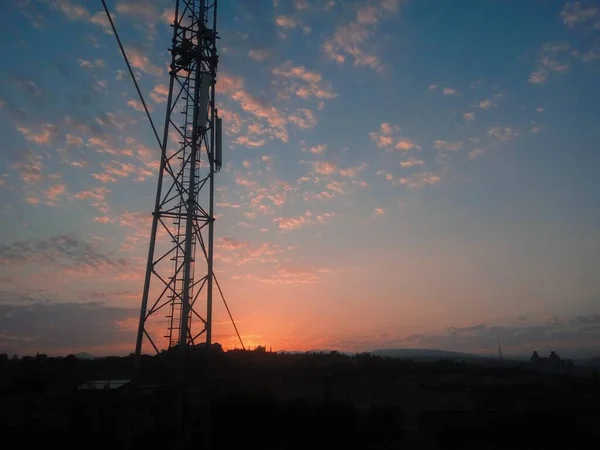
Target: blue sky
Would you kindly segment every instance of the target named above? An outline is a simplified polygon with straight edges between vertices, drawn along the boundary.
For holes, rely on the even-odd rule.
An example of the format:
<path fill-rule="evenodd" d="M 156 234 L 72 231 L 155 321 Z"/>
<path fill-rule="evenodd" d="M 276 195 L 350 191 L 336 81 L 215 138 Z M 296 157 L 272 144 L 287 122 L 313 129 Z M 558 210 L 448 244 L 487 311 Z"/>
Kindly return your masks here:
<path fill-rule="evenodd" d="M 595 179 L 599 158 L 600 7 L 597 2 L 461 0 L 219 1 L 219 46 L 218 103 L 225 129 L 224 167 L 217 177 L 216 269 L 246 342 L 281 349 L 335 348 L 357 351 L 382 347 L 430 347 L 486 353 L 494 352 L 498 336 L 510 354 L 555 350 L 573 356 L 596 354 L 599 334 L 600 190 Z M 0 63 L 0 132 L 4 138 L 0 154 L 0 314 L 0 351 L 60 353 L 83 350 L 102 354 L 131 352 L 138 311 L 159 153 L 99 2 L 11 0 L 0 6 L 5 22 Z M 162 127 L 165 105 L 172 0 L 117 0 L 108 3 L 156 123 Z M 216 310 L 215 338 L 230 347 L 235 345 L 233 330 L 220 306 Z"/>

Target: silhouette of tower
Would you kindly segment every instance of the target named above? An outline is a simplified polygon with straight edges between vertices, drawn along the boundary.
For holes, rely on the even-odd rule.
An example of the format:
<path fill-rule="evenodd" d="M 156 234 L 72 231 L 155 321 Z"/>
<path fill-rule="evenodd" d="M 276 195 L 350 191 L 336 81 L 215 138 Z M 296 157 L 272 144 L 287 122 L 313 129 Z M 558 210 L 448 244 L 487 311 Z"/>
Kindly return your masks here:
<path fill-rule="evenodd" d="M 498 353 L 499 359 L 502 359 L 503 358 L 502 353 L 501 347 L 499 339 L 499 337 L 497 338 L 498 346 Z"/>
<path fill-rule="evenodd" d="M 216 45 L 217 0 L 176 0 L 173 28 L 169 86 L 161 147 L 158 182 L 151 231 L 135 352 L 136 368 L 143 349 L 159 352 L 161 347 L 154 334 L 158 331 L 166 329 L 166 347 L 180 347 L 183 354 L 188 346 L 199 344 L 203 339 L 209 348 L 212 340 L 214 201 L 214 177 L 221 167 L 221 123 L 215 107 L 215 88 L 218 60 Z M 184 361 L 182 357 L 179 369 L 181 381 Z"/>

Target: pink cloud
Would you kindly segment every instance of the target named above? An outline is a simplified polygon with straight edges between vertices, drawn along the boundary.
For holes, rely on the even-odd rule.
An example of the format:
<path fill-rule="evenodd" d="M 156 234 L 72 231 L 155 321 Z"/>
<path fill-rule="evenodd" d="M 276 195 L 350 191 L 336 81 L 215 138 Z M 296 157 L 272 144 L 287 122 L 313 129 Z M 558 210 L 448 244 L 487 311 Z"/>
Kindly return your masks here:
<path fill-rule="evenodd" d="M 140 70 L 145 73 L 153 75 L 159 77 L 163 75 L 164 70 L 160 67 L 151 63 L 149 58 L 145 55 L 138 49 L 134 47 L 128 47 L 125 49 L 128 56 L 131 66 Z"/>
<path fill-rule="evenodd" d="M 327 144 L 318 144 L 318 145 L 311 147 L 309 151 L 314 154 L 321 154 L 325 152 L 327 148 Z"/>
<path fill-rule="evenodd" d="M 330 175 L 334 173 L 336 169 L 336 165 L 328 161 L 317 161 L 313 162 L 313 169 L 317 174 L 326 175 Z"/>
<path fill-rule="evenodd" d="M 233 141 L 237 144 L 246 146 L 252 148 L 256 148 L 264 146 L 266 142 L 266 140 L 262 139 L 258 140 L 254 140 L 247 136 L 239 136 Z"/>
<path fill-rule="evenodd" d="M 117 179 L 114 177 L 106 173 L 92 173 L 91 176 L 99 181 L 103 183 L 116 183 Z"/>
<path fill-rule="evenodd" d="M 149 95 L 156 103 L 163 103 L 167 101 L 168 95 L 168 86 L 167 86 L 163 84 L 159 84 L 155 86 Z"/>
<path fill-rule="evenodd" d="M 302 227 L 308 224 L 312 223 L 307 217 L 303 216 L 293 217 L 283 218 L 281 217 L 273 219 L 278 225 L 279 229 L 288 231 L 297 229 Z"/>
<path fill-rule="evenodd" d="M 58 126 L 50 124 L 45 124 L 40 132 L 36 134 L 31 129 L 21 126 L 17 127 L 17 130 L 23 134 L 26 139 L 38 145 L 48 145 L 55 140 L 58 133 Z"/>
<path fill-rule="evenodd" d="M 134 109 L 141 112 L 144 112 L 143 104 L 139 100 L 131 99 L 126 103 Z M 153 109 L 152 105 L 148 104 L 147 103 L 148 110 L 152 113 Z"/>
<path fill-rule="evenodd" d="M 380 130 L 368 133 L 370 137 L 379 148 L 388 148 L 393 146 L 398 150 L 405 151 L 413 149 L 420 150 L 420 146 L 416 144 L 409 138 L 399 136 L 400 128 L 399 126 L 385 122 L 380 125 Z"/>
<path fill-rule="evenodd" d="M 304 108 L 298 108 L 296 112 L 288 117 L 289 122 L 294 124 L 298 127 L 302 129 L 310 129 L 315 127 L 317 123 L 317 119 L 315 115 L 311 110 Z"/>
<path fill-rule="evenodd" d="M 276 17 L 275 22 L 278 26 L 285 29 L 289 29 L 294 28 L 298 26 L 298 24 L 296 20 L 289 16 L 288 16 L 281 15 Z"/>

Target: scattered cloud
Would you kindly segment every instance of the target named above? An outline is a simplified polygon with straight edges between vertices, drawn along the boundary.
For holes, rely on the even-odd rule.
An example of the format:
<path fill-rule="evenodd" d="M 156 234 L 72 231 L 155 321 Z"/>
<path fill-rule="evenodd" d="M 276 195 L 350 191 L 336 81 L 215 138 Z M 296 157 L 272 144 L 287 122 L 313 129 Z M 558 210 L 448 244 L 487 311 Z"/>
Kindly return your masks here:
<path fill-rule="evenodd" d="M 378 131 L 369 133 L 370 138 L 375 142 L 378 147 L 383 148 L 394 148 L 398 150 L 405 151 L 415 149 L 420 151 L 420 146 L 416 145 L 412 140 L 399 135 L 400 130 L 399 126 L 385 122 L 380 125 L 380 130 Z"/>
<path fill-rule="evenodd" d="M 478 107 L 482 109 L 489 109 L 495 106 L 493 102 L 489 99 L 486 99 L 479 102 Z"/>
<path fill-rule="evenodd" d="M 548 43 L 543 45 L 538 55 L 536 63 L 536 67 L 529 77 L 529 82 L 533 84 L 540 84 L 546 82 L 551 75 L 559 76 L 569 70 L 570 66 L 570 58 L 574 56 L 573 49 L 567 44 L 550 44 Z"/>
<path fill-rule="evenodd" d="M 105 66 L 105 62 L 103 59 L 91 60 L 87 60 L 79 59 L 79 61 L 80 67 L 88 69 L 97 68 L 102 68 Z"/>
<path fill-rule="evenodd" d="M 136 68 L 145 73 L 157 77 L 161 77 L 165 71 L 162 68 L 152 63 L 148 57 L 139 49 L 135 47 L 126 47 L 125 50 L 127 54 L 129 60 L 132 67 Z"/>
<path fill-rule="evenodd" d="M 386 0 L 375 3 L 370 3 L 357 9 L 354 19 L 346 25 L 338 26 L 333 36 L 325 41 L 323 48 L 326 56 L 340 64 L 344 63 L 347 57 L 352 57 L 354 66 L 370 67 L 378 72 L 384 72 L 384 66 L 379 57 L 368 50 L 370 40 L 380 22 L 396 14 L 399 10 L 400 0 Z"/>
<path fill-rule="evenodd" d="M 487 135 L 493 137 L 496 139 L 502 141 L 507 141 L 516 138 L 518 134 L 516 130 L 510 127 L 493 127 L 488 129 Z"/>
<path fill-rule="evenodd" d="M 142 103 L 141 102 L 141 101 L 134 99 L 132 99 L 127 102 L 128 105 L 137 111 L 144 112 L 144 108 Z M 153 110 L 153 108 L 151 104 L 147 104 L 148 109 L 151 113 Z"/>
<path fill-rule="evenodd" d="M 38 263 L 47 263 L 52 265 L 67 266 L 74 268 L 82 266 L 98 269 L 105 266 L 119 267 L 127 265 L 124 259 L 114 259 L 90 244 L 74 236 L 66 234 L 61 234 L 43 239 L 36 239 L 5 244 L 0 244 L 0 265 L 8 265 Z"/>
<path fill-rule="evenodd" d="M 167 101 L 168 95 L 168 86 L 167 86 L 163 84 L 159 84 L 155 86 L 149 94 L 153 101 L 157 103 L 163 103 Z"/>
<path fill-rule="evenodd" d="M 333 92 L 330 84 L 323 82 L 322 75 L 316 72 L 307 70 L 304 66 L 293 66 L 292 62 L 288 61 L 282 65 L 272 69 L 272 74 L 287 81 L 284 85 L 285 91 L 293 94 L 303 99 L 317 98 L 322 100 L 335 98 L 338 95 Z"/>
<path fill-rule="evenodd" d="M 569 27 L 588 25 L 596 29 L 600 29 L 600 7 L 594 5 L 584 6 L 578 1 L 573 2 L 567 2 L 561 12 L 561 16 L 565 25 Z"/>
<path fill-rule="evenodd" d="M 457 141 L 452 142 L 443 140 L 435 140 L 434 143 L 434 148 L 438 150 L 445 150 L 456 151 L 462 149 L 464 143 Z"/>
<path fill-rule="evenodd" d="M 248 56 L 252 59 L 259 62 L 263 62 L 268 59 L 271 55 L 269 51 L 265 49 L 252 49 L 248 51 Z"/>
<path fill-rule="evenodd" d="M 318 145 L 310 147 L 309 151 L 313 154 L 323 154 L 327 149 L 327 145 L 325 144 L 318 144 Z"/>

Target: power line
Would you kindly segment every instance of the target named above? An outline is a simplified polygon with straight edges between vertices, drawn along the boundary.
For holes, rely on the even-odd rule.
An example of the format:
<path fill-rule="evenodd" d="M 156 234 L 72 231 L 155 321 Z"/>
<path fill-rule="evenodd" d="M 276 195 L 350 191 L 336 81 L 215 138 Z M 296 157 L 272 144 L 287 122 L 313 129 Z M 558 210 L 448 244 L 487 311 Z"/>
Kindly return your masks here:
<path fill-rule="evenodd" d="M 162 144 L 144 99 L 130 64 L 125 51 L 118 34 L 107 6 L 105 0 L 101 0 L 106 14 L 111 26 L 113 32 L 115 36 L 121 52 L 124 59 L 138 94 L 146 114 L 155 136 L 160 148 L 162 148 Z"/>
<path fill-rule="evenodd" d="M 245 348 L 244 344 L 231 313 L 225 298 L 219 283 L 213 271 L 213 278 L 218 289 L 229 316 L 235 330 L 238 338 L 242 346 L 242 349 L 245 350 Z"/>

